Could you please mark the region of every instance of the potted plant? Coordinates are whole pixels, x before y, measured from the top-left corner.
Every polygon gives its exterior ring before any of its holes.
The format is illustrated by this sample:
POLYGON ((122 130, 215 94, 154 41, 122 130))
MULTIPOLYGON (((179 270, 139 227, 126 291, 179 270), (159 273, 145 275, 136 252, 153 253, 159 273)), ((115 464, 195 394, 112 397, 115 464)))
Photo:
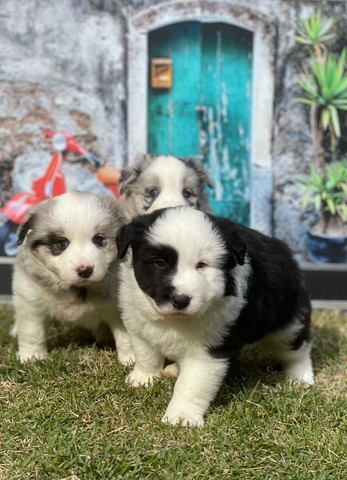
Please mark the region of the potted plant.
POLYGON ((296 39, 298 43, 308 46, 310 58, 298 83, 304 94, 299 101, 310 106, 311 110, 310 117, 316 164, 312 166, 309 178, 301 182, 306 189, 303 205, 313 204, 317 213, 315 224, 307 228, 307 243, 309 260, 319 263, 347 262, 347 205, 347 163, 345 158, 337 162, 338 148, 341 135, 341 126, 339 114, 342 110, 347 110, 347 82, 346 61, 347 51, 345 47, 337 56, 330 52, 327 43, 336 38, 333 30, 335 23, 334 19, 323 20, 319 12, 298 24, 296 39))
POLYGON ((311 172, 310 177, 302 182, 307 191, 304 196, 303 203, 305 208, 308 204, 313 204, 316 210, 319 214, 315 226, 311 229, 307 228, 307 238, 308 256, 309 260, 318 263, 346 263, 347 243, 346 231, 347 215, 347 173, 346 162, 342 160, 333 164, 325 164, 321 174, 315 167, 311 167, 311 172))

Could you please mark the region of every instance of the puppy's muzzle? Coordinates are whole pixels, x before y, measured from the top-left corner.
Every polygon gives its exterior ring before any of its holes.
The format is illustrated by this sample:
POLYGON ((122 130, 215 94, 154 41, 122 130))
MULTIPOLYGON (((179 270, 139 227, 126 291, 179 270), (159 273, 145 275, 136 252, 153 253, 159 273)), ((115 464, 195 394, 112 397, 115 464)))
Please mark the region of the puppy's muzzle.
POLYGON ((170 298, 170 300, 172 304, 176 309, 180 310, 184 310, 190 303, 191 299, 192 298, 188 296, 183 294, 181 295, 177 294, 173 294, 170 298))
POLYGON ((81 266, 77 268, 76 271, 79 277, 84 278, 82 279, 87 279, 92 275, 93 271, 93 267, 91 266, 81 266))

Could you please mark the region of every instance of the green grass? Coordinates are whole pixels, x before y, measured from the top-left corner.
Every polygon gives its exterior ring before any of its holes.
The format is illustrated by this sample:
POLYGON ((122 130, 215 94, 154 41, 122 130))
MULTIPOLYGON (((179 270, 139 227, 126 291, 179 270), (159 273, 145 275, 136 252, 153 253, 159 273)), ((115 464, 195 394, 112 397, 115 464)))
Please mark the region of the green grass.
POLYGON ((84 331, 52 326, 49 341, 51 352, 49 360, 23 366, 16 359, 16 343, 8 334, 13 314, 10 306, 0 306, 0 480, 50 479, 90 480, 101 479, 262 479, 347 479, 347 315, 336 312, 315 312, 313 320, 313 358, 317 384, 308 390, 288 383, 268 360, 258 352, 243 358, 223 385, 215 402, 207 413, 205 427, 189 429, 162 424, 160 420, 172 393, 173 379, 160 379, 150 388, 134 389, 124 383, 126 369, 116 363, 114 351, 95 348, 89 334, 84 331))

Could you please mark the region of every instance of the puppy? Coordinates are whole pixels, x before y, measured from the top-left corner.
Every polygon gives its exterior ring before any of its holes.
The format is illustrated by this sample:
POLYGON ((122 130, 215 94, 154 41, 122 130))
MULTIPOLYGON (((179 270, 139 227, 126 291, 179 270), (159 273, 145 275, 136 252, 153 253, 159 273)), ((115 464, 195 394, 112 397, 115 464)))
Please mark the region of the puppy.
POLYGON ((232 359, 244 346, 261 341, 281 364, 289 378, 312 385, 314 380, 310 354, 311 346, 309 336, 310 302, 297 266, 287 246, 280 241, 233 222, 185 207, 179 207, 158 211, 139 217, 122 227, 117 237, 119 258, 125 257, 120 266, 120 307, 124 323, 131 337, 135 355, 135 367, 127 379, 135 386, 148 383, 161 374, 165 357, 177 362, 180 371, 171 400, 162 421, 200 426, 204 423, 204 414, 218 391, 232 359))
POLYGON ((170 156, 160 156, 142 155, 137 157, 133 165, 123 168, 119 182, 119 188, 125 210, 130 218, 142 214, 151 212, 157 209, 182 205, 187 205, 203 211, 211 211, 208 206, 208 202, 204 192, 206 186, 212 187, 212 182, 210 176, 201 162, 190 159, 185 160, 170 156))
POLYGON ((114 296, 117 252, 115 238, 118 231, 125 220, 121 208, 112 196, 100 196, 90 193, 75 191, 51 199, 31 208, 27 217, 19 231, 19 248, 14 267, 13 284, 13 298, 16 322, 12 333, 18 336, 19 357, 22 362, 34 359, 43 359, 47 357, 46 334, 47 322, 52 318, 80 325, 95 331, 101 321, 108 323, 115 338, 119 362, 126 364, 132 360, 132 351, 129 337, 121 321, 114 296))

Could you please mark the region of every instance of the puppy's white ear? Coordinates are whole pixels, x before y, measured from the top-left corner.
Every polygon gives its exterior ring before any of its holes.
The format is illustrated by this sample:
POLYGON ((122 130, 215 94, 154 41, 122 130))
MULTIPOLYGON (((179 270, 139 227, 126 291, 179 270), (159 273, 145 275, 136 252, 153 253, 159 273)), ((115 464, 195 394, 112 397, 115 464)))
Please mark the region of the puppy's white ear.
POLYGON ((144 168, 152 162, 154 157, 150 155, 144 154, 137 154, 134 161, 132 165, 125 167, 121 170, 121 174, 118 183, 119 192, 122 194, 131 192, 131 185, 135 182, 142 172, 144 168))
POLYGON ((23 243, 28 231, 33 229, 36 222, 36 217, 37 217, 36 213, 31 213, 33 214, 29 214, 19 228, 18 233, 18 239, 17 244, 20 245, 23 243))
POLYGON ((141 172, 135 168, 130 166, 126 167, 125 167, 121 170, 121 174, 118 182, 118 186, 120 194, 128 193, 129 189, 129 185, 135 181, 137 179, 141 172))
POLYGON ((103 210, 109 214, 117 224, 118 228, 127 222, 127 218, 125 214, 124 209, 121 203, 117 198, 112 195, 100 195, 99 199, 102 206, 103 210))
POLYGON ((187 166, 195 170, 198 176, 199 177, 201 190, 202 190, 207 186, 213 189, 213 184, 212 179, 210 174, 206 169, 204 165, 201 161, 188 157, 190 158, 183 159, 187 166))

